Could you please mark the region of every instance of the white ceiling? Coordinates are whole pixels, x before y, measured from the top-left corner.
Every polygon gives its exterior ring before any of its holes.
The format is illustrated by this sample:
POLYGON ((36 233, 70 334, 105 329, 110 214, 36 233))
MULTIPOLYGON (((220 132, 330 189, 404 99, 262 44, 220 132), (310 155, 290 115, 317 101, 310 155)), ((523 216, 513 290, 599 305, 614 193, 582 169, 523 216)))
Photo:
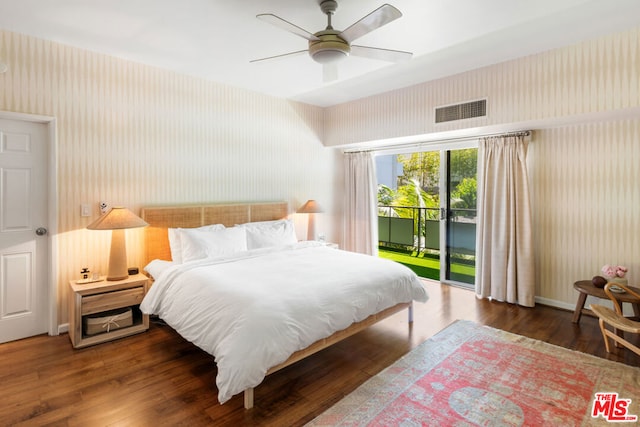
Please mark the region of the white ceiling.
MULTIPOLYGON (((276 96, 321 106, 328 106, 519 57, 634 27, 640 26, 640 0, 387 0, 403 12, 403 17, 358 39, 355 44, 414 52, 412 61, 396 64, 351 56, 338 64, 339 80, 323 84, 322 67, 305 55, 258 63, 248 63, 252 60, 308 48, 305 40, 255 18, 259 13, 273 13, 313 33, 326 27, 326 17, 319 9, 319 0, 36 0, 0 0, 0 28, 156 66, 276 96)), ((341 31, 385 2, 383 1, 341 0, 332 25, 341 31)))

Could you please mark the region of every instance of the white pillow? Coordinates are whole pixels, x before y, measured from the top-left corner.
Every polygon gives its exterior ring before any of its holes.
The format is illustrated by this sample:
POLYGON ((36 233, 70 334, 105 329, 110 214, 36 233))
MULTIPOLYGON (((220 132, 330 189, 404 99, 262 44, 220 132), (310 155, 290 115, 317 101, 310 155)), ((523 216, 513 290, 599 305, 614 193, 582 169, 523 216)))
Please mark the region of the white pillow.
POLYGON ((293 220, 289 219, 282 220, 255 222, 238 225, 237 227, 246 229, 247 233, 247 247, 249 250, 269 247, 280 246, 297 243, 297 239, 293 220))
MULTIPOLYGON (((182 231, 188 229, 180 228, 168 228, 168 236, 170 247, 172 261, 176 263, 183 263, 182 250, 182 238, 181 240, 182 231)), ((195 228, 190 228, 187 230, 213 231, 223 229, 226 227, 222 224, 213 224, 195 228)))
POLYGON ((161 274, 166 270, 176 264, 173 262, 164 260, 154 259, 143 269, 149 273, 153 279, 158 279, 161 274))
POLYGON ((234 227, 204 232, 195 230, 183 229, 181 238, 182 242, 182 256, 183 262, 193 261, 198 259, 228 255, 247 250, 247 243, 246 230, 234 227))

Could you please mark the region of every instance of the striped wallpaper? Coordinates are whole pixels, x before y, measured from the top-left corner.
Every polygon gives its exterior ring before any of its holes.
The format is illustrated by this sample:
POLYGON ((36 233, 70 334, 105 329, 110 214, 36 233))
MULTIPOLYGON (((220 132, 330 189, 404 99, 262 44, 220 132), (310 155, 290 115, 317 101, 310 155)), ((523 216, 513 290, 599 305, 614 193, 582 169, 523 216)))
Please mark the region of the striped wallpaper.
MULTIPOLYGON (((106 272, 110 237, 110 232, 89 231, 84 228, 99 215, 98 204, 101 200, 126 206, 136 212, 144 205, 243 201, 286 200, 293 211, 311 197, 317 199, 328 213, 319 218, 318 230, 334 241, 340 241, 342 230, 333 219, 339 217, 342 180, 342 163, 339 151, 323 146, 323 112, 320 108, 275 98, 164 70, 15 33, 0 31, 0 56, 8 63, 9 71, 0 76, 0 110, 57 117, 59 208, 59 247, 58 308, 60 324, 67 321, 66 293, 69 279, 78 278, 81 267, 89 267, 91 271, 106 272), (80 217, 80 205, 91 204, 93 216, 80 217)), ((141 233, 137 230, 127 230, 129 265, 139 265, 142 258, 141 233)), ((305 220, 294 215, 301 237, 306 235, 305 220)))
POLYGON ((605 263, 629 266, 629 284, 640 284, 640 167, 640 119, 611 121, 554 128, 535 132, 530 148, 528 160, 531 184, 536 249, 537 295, 545 302, 562 301, 568 309, 574 306, 577 296, 571 284, 578 279, 588 279, 600 274, 600 269, 605 263))

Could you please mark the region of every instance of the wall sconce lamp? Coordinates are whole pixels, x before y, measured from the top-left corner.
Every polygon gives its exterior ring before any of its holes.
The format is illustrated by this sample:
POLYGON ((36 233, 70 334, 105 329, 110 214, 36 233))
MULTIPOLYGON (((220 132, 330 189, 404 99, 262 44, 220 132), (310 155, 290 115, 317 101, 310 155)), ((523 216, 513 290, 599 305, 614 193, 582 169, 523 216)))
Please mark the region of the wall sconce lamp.
POLYGON ((307 240, 316 240, 316 233, 315 214, 324 212, 319 205, 315 200, 309 200, 295 212, 300 213, 309 214, 308 222, 307 235, 307 240))
POLYGON ((125 280, 128 276, 125 237, 124 230, 130 228, 135 228, 148 226, 148 223, 143 220, 128 209, 123 207, 115 207, 107 213, 103 215, 95 221, 87 226, 87 229, 94 230, 112 230, 112 237, 110 250, 109 267, 107 278, 108 281, 125 280))

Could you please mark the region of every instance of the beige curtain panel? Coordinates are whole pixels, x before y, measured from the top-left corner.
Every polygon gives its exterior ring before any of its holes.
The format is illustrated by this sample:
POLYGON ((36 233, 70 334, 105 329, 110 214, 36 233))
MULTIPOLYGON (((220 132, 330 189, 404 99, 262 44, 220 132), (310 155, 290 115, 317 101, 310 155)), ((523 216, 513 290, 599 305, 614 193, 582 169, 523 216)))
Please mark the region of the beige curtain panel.
POLYGON ((366 152, 356 152, 352 153, 345 153, 345 231, 345 250, 373 255, 377 255, 378 249, 377 208, 377 181, 373 154, 366 152))
POLYGON ((528 144, 523 135, 508 135, 480 139, 478 154, 478 221, 477 242, 476 294, 482 298, 488 298, 531 307, 535 305, 535 285, 531 211, 526 161, 528 144))

